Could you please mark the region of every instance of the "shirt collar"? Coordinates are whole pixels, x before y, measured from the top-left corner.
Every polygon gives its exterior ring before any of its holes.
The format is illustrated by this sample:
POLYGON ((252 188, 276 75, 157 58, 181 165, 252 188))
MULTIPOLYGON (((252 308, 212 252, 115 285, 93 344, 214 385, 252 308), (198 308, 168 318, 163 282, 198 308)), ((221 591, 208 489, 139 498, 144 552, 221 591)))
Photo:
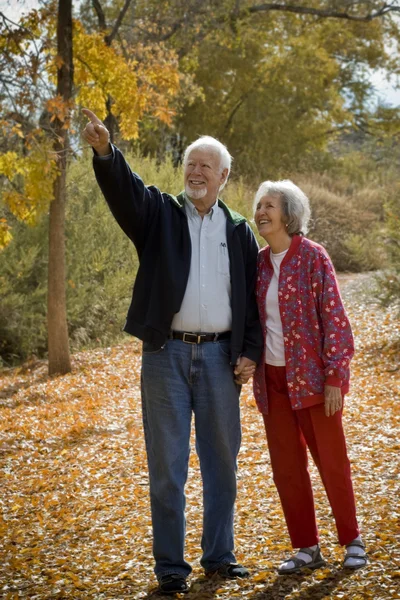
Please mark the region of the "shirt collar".
MULTIPOLYGON (((186 193, 184 195, 185 204, 185 208, 188 214, 192 216, 198 216, 198 212, 194 204, 191 202, 186 193)), ((215 203, 211 206, 210 210, 207 214, 208 217, 209 215, 210 220, 214 220, 214 219, 218 212, 217 210, 218 208, 218 198, 215 203)))

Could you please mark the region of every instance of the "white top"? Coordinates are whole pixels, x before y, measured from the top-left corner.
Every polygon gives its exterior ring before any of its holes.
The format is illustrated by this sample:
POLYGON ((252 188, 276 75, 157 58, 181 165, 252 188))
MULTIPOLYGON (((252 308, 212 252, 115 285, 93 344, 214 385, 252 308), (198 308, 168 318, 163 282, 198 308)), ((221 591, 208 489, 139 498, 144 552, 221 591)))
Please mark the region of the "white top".
POLYGON ((265 363, 275 366, 285 366, 286 362, 285 363, 284 343, 282 325, 279 308, 278 290, 280 269, 281 264, 288 250, 276 254, 270 253, 270 257, 274 272, 266 296, 266 309, 267 319, 266 324, 267 330, 265 363))
POLYGON ((226 216, 222 208, 216 203, 202 219, 194 205, 185 196, 185 209, 188 220, 192 250, 190 269, 186 290, 179 312, 174 315, 171 326, 172 330, 192 332, 206 332, 210 333, 230 331, 232 322, 230 266, 226 234, 226 216))

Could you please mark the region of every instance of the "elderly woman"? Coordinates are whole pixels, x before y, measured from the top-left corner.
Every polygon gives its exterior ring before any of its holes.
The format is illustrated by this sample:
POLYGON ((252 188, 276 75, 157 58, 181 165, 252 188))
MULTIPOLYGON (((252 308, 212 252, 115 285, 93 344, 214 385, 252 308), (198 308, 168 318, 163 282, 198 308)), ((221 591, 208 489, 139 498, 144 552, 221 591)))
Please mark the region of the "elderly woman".
POLYGON ((264 332, 264 360, 258 365, 254 378, 254 395, 264 419, 274 480, 279 494, 293 548, 299 548, 298 552, 283 563, 277 571, 282 575, 295 573, 305 568, 317 568, 324 564, 320 549, 311 484, 307 464, 307 445, 319 470, 334 516, 340 544, 346 546, 343 566, 352 569, 363 567, 367 562, 365 547, 359 534, 350 469, 342 423, 343 398, 349 389, 349 366, 354 350, 351 328, 342 303, 332 263, 324 248, 304 237, 310 215, 308 198, 294 183, 286 180, 262 183, 255 197, 254 217, 259 233, 269 244, 259 252, 258 268, 257 297, 260 317, 264 332))

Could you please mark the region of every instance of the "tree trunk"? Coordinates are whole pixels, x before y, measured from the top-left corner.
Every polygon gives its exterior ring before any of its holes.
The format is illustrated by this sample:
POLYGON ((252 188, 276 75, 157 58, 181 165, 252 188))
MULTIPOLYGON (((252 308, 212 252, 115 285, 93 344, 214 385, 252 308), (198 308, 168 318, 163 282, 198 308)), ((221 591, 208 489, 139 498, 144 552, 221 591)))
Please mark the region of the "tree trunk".
MULTIPOLYGON (((48 339, 49 375, 68 373, 71 369, 66 310, 66 275, 65 252, 65 218, 67 155, 69 148, 68 130, 62 127, 67 123, 56 119, 55 124, 55 136, 54 149, 57 154, 59 171, 54 187, 54 199, 50 206, 49 241, 48 292, 48 339)), ((72 46, 72 0, 59 0, 58 9, 57 39, 58 55, 61 59, 57 74, 57 94, 63 98, 64 102, 69 103, 72 97, 73 77, 72 46)))

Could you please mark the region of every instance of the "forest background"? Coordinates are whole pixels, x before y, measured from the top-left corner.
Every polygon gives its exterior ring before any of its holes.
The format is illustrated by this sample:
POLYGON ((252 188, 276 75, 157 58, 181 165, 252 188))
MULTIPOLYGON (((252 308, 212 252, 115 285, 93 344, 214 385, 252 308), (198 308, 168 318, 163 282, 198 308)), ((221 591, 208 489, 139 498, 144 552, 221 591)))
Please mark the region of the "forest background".
POLYGON ((374 293, 384 302, 400 302, 400 108, 377 100, 370 73, 379 68, 397 81, 399 74, 400 9, 397 2, 334 0, 261 3, 254 0, 88 0, 59 2, 45 0, 15 21, 0 12, 0 324, 0 365, 6 368, 32 357, 47 357, 49 337, 62 344, 57 358, 50 357, 50 373, 70 370, 69 351, 111 344, 119 340, 137 266, 136 252, 114 222, 100 194, 91 168, 91 153, 78 134, 85 124, 80 108, 87 105, 106 122, 113 139, 145 182, 175 194, 182 189, 181 159, 185 146, 202 134, 213 135, 226 144, 234 159, 231 178, 223 197, 229 205, 251 219, 252 198, 261 180, 291 178, 308 193, 312 207, 311 238, 327 247, 338 271, 378 271, 374 293), (66 337, 56 329, 64 318, 66 337), (59 201, 59 216, 50 213, 59 201))

